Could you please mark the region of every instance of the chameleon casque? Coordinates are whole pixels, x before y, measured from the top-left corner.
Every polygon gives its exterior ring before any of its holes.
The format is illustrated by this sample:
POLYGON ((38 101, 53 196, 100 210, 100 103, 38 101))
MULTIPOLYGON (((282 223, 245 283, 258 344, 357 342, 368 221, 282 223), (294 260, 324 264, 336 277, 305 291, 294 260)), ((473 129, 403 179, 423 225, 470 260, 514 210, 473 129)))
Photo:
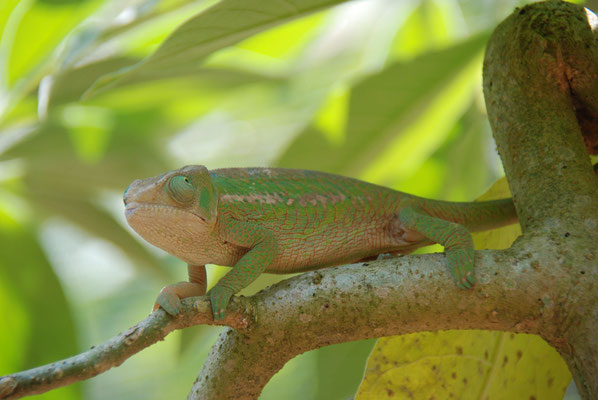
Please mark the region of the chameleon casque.
POLYGON ((470 288, 474 283, 474 248, 470 232, 494 228, 516 222, 517 218, 511 198, 486 202, 456 203, 425 199, 355 179, 316 171, 275 168, 234 168, 209 170, 203 166, 187 166, 155 177, 134 181, 124 193, 125 213, 129 225, 147 241, 188 263, 189 282, 181 282, 162 288, 154 308, 161 307, 172 316, 180 313, 181 298, 206 295, 206 263, 233 267, 209 292, 214 319, 223 319, 231 296, 247 286, 263 272, 278 273, 299 272, 371 258, 384 253, 406 254, 422 246, 437 242, 444 246, 450 273, 460 288, 470 288))

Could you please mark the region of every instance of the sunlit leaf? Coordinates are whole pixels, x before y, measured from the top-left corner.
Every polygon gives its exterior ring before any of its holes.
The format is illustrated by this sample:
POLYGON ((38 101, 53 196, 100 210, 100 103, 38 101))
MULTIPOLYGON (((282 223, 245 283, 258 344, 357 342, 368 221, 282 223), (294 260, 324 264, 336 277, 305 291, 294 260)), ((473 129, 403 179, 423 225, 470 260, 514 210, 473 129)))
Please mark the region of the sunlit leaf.
POLYGON ((173 32, 153 54, 137 65, 103 77, 87 92, 88 96, 94 95, 99 91, 118 84, 123 84, 133 80, 155 79, 180 74, 187 74, 196 70, 206 56, 220 49, 238 42, 266 29, 299 17, 304 16, 342 2, 344 0, 311 0, 307 1, 287 0, 272 2, 265 2, 257 0, 224 0, 192 18, 173 32))
POLYGON ((345 125, 347 118, 349 95, 347 88, 340 88, 332 91, 319 112, 314 121, 315 126, 326 136, 328 140, 338 145, 340 145, 344 139, 345 125))
POLYGON ((423 1, 411 12, 404 25, 397 33, 392 43, 391 58, 405 59, 410 58, 427 50, 440 48, 449 44, 464 31, 465 27, 457 22, 460 18, 461 8, 456 2, 436 1, 423 1))
POLYGON ((52 108, 60 104, 78 101, 81 96, 84 92, 99 76, 134 64, 139 61, 138 59, 122 57, 111 58, 85 65, 81 67, 61 71, 58 75, 51 78, 52 82, 49 88, 47 104, 48 109, 52 108))
POLYGON ((29 10, 25 13, 16 30, 14 40, 11 44, 10 62, 8 69, 9 82, 12 83, 25 76, 47 59, 58 44, 75 26, 101 5, 102 0, 90 0, 65 3, 34 2, 29 10), (38 30, 43 26, 43 34, 38 30))
POLYGON ((20 0, 5 0, 0 3, 0 37, 2 34, 10 17, 16 6, 20 0))
POLYGON ((442 110, 447 119, 453 122, 447 125, 445 119, 440 127, 449 130, 471 98, 473 86, 463 75, 479 55, 487 39, 487 35, 480 35, 445 50, 427 54, 406 63, 398 63, 391 65, 381 72, 364 80, 353 88, 350 97, 346 136, 341 145, 331 143, 313 128, 308 129, 293 142, 279 161, 280 166, 316 169, 350 175, 359 175, 372 161, 376 163, 365 178, 378 181, 386 176, 379 172, 388 170, 389 160, 394 158, 393 169, 399 170, 397 164, 431 153, 430 143, 438 143, 438 132, 426 128, 435 128, 436 118, 431 109, 442 110), (392 153, 388 148, 392 144, 392 152, 401 145, 407 157, 392 153), (451 93, 460 93, 460 101, 448 100, 451 93), (421 139, 421 134, 431 135, 432 142, 421 139))
POLYGON ((323 17, 321 13, 296 20, 274 28, 253 36, 237 45, 237 47, 245 49, 271 57, 289 59, 297 54, 298 50, 309 42, 313 38, 315 29, 322 23, 323 17), (285 40, 275 40, 278 38, 285 38, 285 40))
POLYGON ((189 17, 198 13, 217 2, 217 0, 185 0, 163 1, 145 0, 141 2, 137 0, 128 0, 130 4, 122 6, 117 18, 109 18, 101 25, 106 26, 98 33, 97 42, 101 47, 110 47, 117 48, 116 52, 125 56, 145 57, 156 49, 167 36, 179 25, 186 21, 189 17))
POLYGON ((491 149, 495 146, 490 131, 486 116, 479 111, 478 106, 474 100, 468 110, 454 125, 441 146, 423 162, 421 166, 411 175, 407 178, 400 179, 392 185, 397 189, 428 198, 455 201, 470 201, 486 190, 489 184, 496 180, 498 172, 496 170, 498 156, 492 157, 491 149), (472 164, 479 167, 471 168, 472 164))
MULTIPOLYGON (((55 76, 49 90, 48 109, 52 109, 61 104, 78 101, 83 94, 98 77, 126 66, 134 65, 139 59, 123 57, 107 59, 80 67, 66 70, 55 76)), ((198 92, 203 94, 205 88, 229 90, 238 86, 250 84, 276 82, 279 78, 258 73, 232 69, 200 67, 196 69, 192 75, 182 75, 178 74, 172 77, 164 87, 170 85, 174 87, 181 86, 178 96, 181 100, 197 97, 198 92), (187 90, 183 90, 186 86, 187 90)), ((165 91, 157 87, 152 97, 152 85, 137 85, 132 89, 144 92, 145 99, 151 97, 168 104, 165 91)), ((114 93, 125 104, 130 104, 128 92, 124 90, 119 90, 114 93)), ((113 104, 107 96, 101 103, 108 105, 113 104)))

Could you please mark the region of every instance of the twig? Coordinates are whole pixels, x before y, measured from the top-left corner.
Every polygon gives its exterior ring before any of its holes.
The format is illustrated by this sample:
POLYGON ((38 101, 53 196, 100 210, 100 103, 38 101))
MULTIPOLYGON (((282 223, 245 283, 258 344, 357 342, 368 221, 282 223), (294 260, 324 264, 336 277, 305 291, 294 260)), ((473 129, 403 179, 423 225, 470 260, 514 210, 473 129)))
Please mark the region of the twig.
MULTIPOLYGON (((160 309, 152 313, 133 327, 98 346, 93 346, 90 350, 58 362, 9 375, 0 377, 0 399, 17 399, 25 396, 42 393, 66 385, 93 377, 121 364, 127 359, 138 352, 163 339, 172 331, 199 324, 220 325, 227 325, 239 330, 243 330, 248 327, 250 319, 245 312, 238 312, 239 301, 231 303, 231 311, 225 320, 217 323, 213 320, 208 298, 203 297, 184 299, 183 304, 183 312, 175 318, 170 316, 160 309)), ((239 300, 244 303, 247 299, 239 300)))

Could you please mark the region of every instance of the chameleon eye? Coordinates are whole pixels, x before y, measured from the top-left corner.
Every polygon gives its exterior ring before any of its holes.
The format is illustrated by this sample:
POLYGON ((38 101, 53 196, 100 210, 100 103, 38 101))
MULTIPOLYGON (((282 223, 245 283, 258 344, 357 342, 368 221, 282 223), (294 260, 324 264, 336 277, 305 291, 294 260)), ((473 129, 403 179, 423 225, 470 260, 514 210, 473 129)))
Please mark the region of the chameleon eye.
POLYGON ((169 191, 171 195, 177 202, 184 203, 188 203, 192 201, 194 196, 194 188, 191 182, 188 177, 179 175, 171 178, 168 184, 169 191))

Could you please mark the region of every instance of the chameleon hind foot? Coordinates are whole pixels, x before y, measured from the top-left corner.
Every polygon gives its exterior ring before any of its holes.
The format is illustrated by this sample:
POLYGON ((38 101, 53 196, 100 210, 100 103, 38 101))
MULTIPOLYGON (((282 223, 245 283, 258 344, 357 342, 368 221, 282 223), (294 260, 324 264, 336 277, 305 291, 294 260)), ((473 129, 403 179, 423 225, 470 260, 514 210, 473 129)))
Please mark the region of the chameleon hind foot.
POLYGON ((462 247, 460 248, 453 248, 446 251, 447 260, 449 271, 460 289, 469 289, 475 284, 474 265, 474 248, 462 247))
POLYGON ((449 271, 456 282, 458 287, 462 289, 469 289, 475 284, 474 267, 474 249, 472 236, 466 228, 459 224, 438 218, 431 215, 419 207, 406 204, 401 210, 399 214, 399 218, 406 228, 413 230, 421 234, 435 242, 444 246, 449 271))

